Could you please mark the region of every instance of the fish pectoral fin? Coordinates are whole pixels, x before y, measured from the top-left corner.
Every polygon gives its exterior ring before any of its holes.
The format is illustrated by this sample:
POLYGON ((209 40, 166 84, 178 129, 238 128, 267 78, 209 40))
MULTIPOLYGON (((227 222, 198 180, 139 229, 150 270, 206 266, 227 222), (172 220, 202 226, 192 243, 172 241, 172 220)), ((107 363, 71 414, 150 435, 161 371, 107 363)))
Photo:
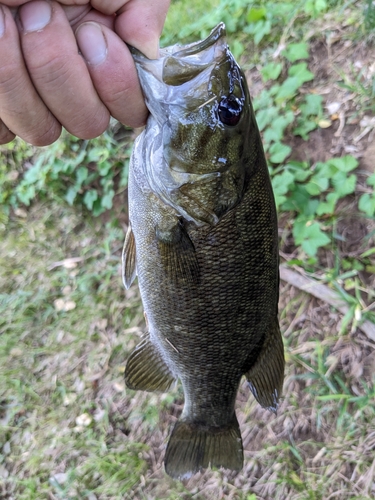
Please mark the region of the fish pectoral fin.
POLYGON ((251 391, 256 399, 262 407, 276 413, 278 407, 283 385, 285 363, 284 356, 284 348, 277 318, 275 318, 271 327, 267 334, 261 351, 256 361, 245 374, 251 391))
POLYGON ((135 390, 142 390, 151 392, 155 391, 166 392, 175 380, 175 378, 158 351, 151 341, 148 334, 147 337, 139 344, 135 348, 127 362, 125 372, 125 382, 128 388, 135 390))
POLYGON ((198 423, 181 420, 176 423, 171 434, 167 447, 164 461, 166 473, 173 478, 180 479, 187 479, 192 475, 209 466, 218 468, 222 467, 233 470, 240 471, 243 465, 243 452, 242 441, 238 421, 234 415, 233 421, 226 427, 212 427, 204 426, 198 423))
POLYGON ((134 280, 136 275, 136 248, 134 235, 131 226, 129 222, 128 230, 125 239, 122 255, 122 272, 123 282, 126 289, 128 289, 134 280))
POLYGON ((194 245, 181 222, 177 221, 175 225, 165 230, 159 227, 156 228, 156 236, 162 264, 167 276, 174 282, 185 282, 195 284, 199 284, 200 278, 200 270, 194 245))

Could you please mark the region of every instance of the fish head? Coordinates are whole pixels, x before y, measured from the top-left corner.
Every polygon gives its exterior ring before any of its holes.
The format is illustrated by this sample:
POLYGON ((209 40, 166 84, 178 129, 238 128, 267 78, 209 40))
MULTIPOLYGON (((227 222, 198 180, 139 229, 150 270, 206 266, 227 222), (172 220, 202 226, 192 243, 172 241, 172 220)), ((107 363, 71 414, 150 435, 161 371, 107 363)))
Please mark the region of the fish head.
POLYGON ((230 51, 225 38, 225 26, 221 22, 205 40, 183 46, 177 45, 161 49, 159 59, 150 60, 134 48, 133 54, 146 103, 150 111, 153 131, 161 135, 163 161, 157 166, 153 164, 148 173, 152 183, 164 200, 179 210, 182 215, 198 224, 206 223, 215 224, 223 214, 232 208, 241 200, 252 163, 251 159, 254 154, 254 146, 251 142, 251 131, 256 127, 245 77, 230 51))

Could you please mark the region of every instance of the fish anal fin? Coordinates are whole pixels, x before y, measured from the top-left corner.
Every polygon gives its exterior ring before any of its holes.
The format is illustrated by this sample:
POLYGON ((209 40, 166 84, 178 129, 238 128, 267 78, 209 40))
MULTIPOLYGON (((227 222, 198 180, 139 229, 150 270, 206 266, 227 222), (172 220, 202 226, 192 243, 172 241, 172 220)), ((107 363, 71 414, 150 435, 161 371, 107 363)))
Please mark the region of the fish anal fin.
POLYGON ((256 361, 245 374, 251 391, 256 399, 262 407, 276 413, 278 407, 283 385, 285 364, 283 343, 277 318, 275 318, 270 329, 266 334, 264 343, 261 351, 256 361))
POLYGON ((210 466, 218 468, 221 467, 237 471, 241 470, 243 463, 243 452, 242 441, 238 423, 235 416, 233 420, 227 427, 210 427, 201 425, 197 423, 181 420, 176 423, 171 434, 167 448, 164 461, 167 474, 176 479, 186 479, 197 472, 210 466))
POLYGON ((156 228, 156 236, 160 255, 163 268, 169 278, 175 283, 183 283, 198 284, 200 280, 200 270, 194 245, 186 231, 181 221, 177 221, 175 225, 166 229, 159 227, 156 228))
POLYGON ((134 235, 130 223, 128 229, 125 239, 122 255, 122 272, 123 282, 126 289, 128 289, 134 280, 136 275, 136 248, 134 235))
POLYGON ((127 362, 125 372, 125 382, 128 388, 135 390, 142 390, 151 392, 155 391, 166 392, 175 380, 173 375, 157 350, 150 340, 149 335, 139 344, 135 348, 127 362))

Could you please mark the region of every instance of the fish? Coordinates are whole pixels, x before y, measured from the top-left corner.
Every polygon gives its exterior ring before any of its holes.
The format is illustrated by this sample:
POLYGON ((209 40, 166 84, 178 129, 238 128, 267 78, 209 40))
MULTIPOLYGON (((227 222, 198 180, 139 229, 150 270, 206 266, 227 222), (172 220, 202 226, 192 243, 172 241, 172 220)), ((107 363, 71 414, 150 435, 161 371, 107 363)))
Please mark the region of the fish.
POLYGON ((261 406, 275 412, 279 406, 284 374, 284 349, 278 321, 279 265, 277 214, 266 160, 245 77, 228 47, 224 23, 219 23, 206 39, 185 45, 176 45, 161 49, 158 59, 149 59, 135 48, 131 49, 145 101, 150 113, 145 129, 136 139, 130 162, 128 186, 129 208, 129 224, 122 255, 124 285, 128 289, 137 275, 148 331, 131 354, 125 368, 126 387, 134 390, 167 392, 178 379, 181 383, 184 395, 184 408, 180 418, 174 425, 165 451, 164 464, 166 473, 173 478, 184 479, 209 467, 240 471, 243 466, 243 445, 235 408, 236 397, 242 377, 246 377, 248 387, 261 406))

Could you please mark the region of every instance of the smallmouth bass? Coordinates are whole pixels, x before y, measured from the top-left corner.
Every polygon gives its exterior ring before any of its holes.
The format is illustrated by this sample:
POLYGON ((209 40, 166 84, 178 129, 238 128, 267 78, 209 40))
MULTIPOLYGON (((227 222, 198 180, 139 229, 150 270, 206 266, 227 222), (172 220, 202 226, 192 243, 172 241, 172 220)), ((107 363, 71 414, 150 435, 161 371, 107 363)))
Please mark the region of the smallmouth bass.
POLYGON ((151 61, 134 48, 133 55, 150 115, 145 129, 135 142, 129 171, 129 227, 123 250, 123 281, 128 288, 137 275, 147 323, 148 333, 126 361, 125 380, 129 389, 166 392, 177 378, 182 382, 185 400, 183 414, 173 428, 165 455, 165 470, 172 477, 182 479, 209 466, 240 470, 243 464, 243 449, 239 426, 235 413, 235 399, 242 376, 246 376, 251 392, 262 406, 276 412, 284 378, 284 354, 278 319, 279 278, 277 217, 270 179, 245 77, 228 48, 223 24, 219 24, 205 40, 183 46, 177 45, 160 50, 160 58, 151 61))

